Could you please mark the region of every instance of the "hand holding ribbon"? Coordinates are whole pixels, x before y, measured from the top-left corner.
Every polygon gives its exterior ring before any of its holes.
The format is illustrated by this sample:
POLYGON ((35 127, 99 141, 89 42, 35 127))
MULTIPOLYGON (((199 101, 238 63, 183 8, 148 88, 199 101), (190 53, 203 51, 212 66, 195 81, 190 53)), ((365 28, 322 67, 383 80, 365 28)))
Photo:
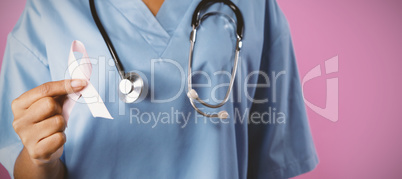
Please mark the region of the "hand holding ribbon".
POLYGON ((101 117, 109 119, 113 119, 96 89, 90 82, 90 77, 92 73, 92 65, 89 59, 84 45, 79 41, 73 41, 70 51, 69 55, 68 64, 69 64, 68 69, 70 75, 72 79, 83 79, 87 80, 88 84, 83 90, 79 92, 79 94, 75 93, 69 94, 67 99, 63 105, 63 116, 67 122, 73 107, 78 99, 82 96, 89 108, 94 118, 95 117, 101 117), (74 55, 74 52, 79 52, 83 54, 80 64, 79 65, 74 55))

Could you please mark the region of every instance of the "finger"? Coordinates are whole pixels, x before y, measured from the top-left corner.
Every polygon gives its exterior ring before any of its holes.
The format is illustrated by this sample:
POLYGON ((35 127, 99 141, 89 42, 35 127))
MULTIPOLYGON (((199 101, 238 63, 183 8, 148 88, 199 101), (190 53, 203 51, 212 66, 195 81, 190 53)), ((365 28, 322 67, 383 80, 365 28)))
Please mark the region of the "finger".
POLYGON ((16 99, 15 102, 14 106, 18 107, 16 108, 21 108, 26 109, 35 102, 40 99, 44 97, 53 97, 57 96, 64 95, 80 91, 81 90, 87 85, 87 81, 82 79, 74 79, 72 80, 71 79, 67 80, 56 81, 45 83, 37 87, 26 92, 16 99))
POLYGON ((33 151, 32 155, 31 155, 33 159, 48 160, 51 156, 51 155, 57 151, 57 150, 63 146, 66 141, 66 137, 64 133, 62 132, 57 132, 45 138, 36 144, 33 151))
POLYGON ((58 96, 54 97, 55 101, 60 104, 61 104, 62 107, 64 103, 68 98, 67 95, 61 95, 63 96, 58 96))
POLYGON ((50 136, 55 133, 60 132, 64 132, 64 131, 66 127, 66 122, 63 117, 62 115, 58 114, 37 123, 35 123, 33 128, 31 128, 32 132, 33 133, 38 134, 35 136, 36 138, 37 143, 44 139, 45 138, 50 136))
POLYGON ((33 104, 25 111, 25 115, 18 120, 25 120, 28 122, 36 123, 48 118, 54 115, 62 113, 62 109, 61 104, 58 103, 54 98, 50 97, 46 97, 40 99, 33 104))

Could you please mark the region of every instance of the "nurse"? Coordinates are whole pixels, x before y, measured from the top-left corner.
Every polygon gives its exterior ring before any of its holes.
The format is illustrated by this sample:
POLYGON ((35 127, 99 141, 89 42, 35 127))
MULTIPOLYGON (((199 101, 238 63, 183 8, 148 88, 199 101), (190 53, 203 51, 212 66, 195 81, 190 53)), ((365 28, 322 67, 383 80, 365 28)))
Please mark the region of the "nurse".
MULTIPOLYGON (((192 107, 186 94, 187 70, 190 45, 189 38, 192 14, 201 0, 96 0, 96 9, 126 71, 132 71, 141 75, 148 87, 145 91, 147 97, 134 103, 125 103, 119 100, 118 89, 120 78, 106 45, 91 15, 88 0, 70 1, 66 0, 52 1, 28 0, 24 11, 17 24, 9 35, 0 77, 0 162, 14 178, 227 178, 289 178, 313 170, 318 162, 305 110, 296 62, 287 21, 275 0, 232 0, 243 14, 245 30, 236 77, 229 101, 219 109, 208 108, 195 104, 206 113, 216 113, 224 109, 229 115, 228 119, 211 118, 200 115, 192 107), (67 94, 77 93, 89 85, 87 80, 70 79, 68 71, 68 56, 71 44, 75 39, 84 43, 93 67, 90 82, 96 88, 114 120, 93 117, 84 99, 78 100, 69 117, 68 124, 62 114, 63 104, 67 94)), ((221 2, 207 7, 200 13, 220 12, 206 17, 197 32, 197 40, 193 55, 192 82, 200 98, 211 103, 218 103, 225 95, 233 65, 233 49, 236 43, 236 15, 221 2)))

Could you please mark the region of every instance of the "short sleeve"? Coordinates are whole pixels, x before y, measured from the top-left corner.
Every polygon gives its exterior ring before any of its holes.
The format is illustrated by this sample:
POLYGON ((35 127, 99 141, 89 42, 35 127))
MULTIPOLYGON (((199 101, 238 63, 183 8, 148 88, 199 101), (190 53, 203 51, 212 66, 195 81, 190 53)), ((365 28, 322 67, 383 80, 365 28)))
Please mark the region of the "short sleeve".
MULTIPOLYGON (((266 4, 264 36, 264 41, 262 57, 260 67, 260 71, 267 74, 270 85, 256 88, 255 95, 255 99, 261 100, 253 103, 250 112, 248 132, 249 136, 249 152, 248 178, 288 178, 296 176, 314 169, 318 163, 318 159, 312 138, 304 104, 298 71, 289 28, 287 21, 277 4, 275 0, 268 0, 266 4), (254 116, 264 116, 263 121, 253 122, 254 116)), ((265 75, 259 75, 258 84, 267 84, 267 78, 261 78, 265 75)))
POLYGON ((12 125, 13 119, 13 114, 11 108, 11 102, 23 93, 37 86, 50 80, 50 75, 47 66, 40 61, 37 56, 33 55, 31 51, 22 44, 11 33, 8 37, 5 53, 3 60, 0 78, 0 162, 8 171, 11 176, 15 161, 23 146, 18 136, 15 132, 12 125))
POLYGON ((40 18, 38 15, 38 9, 34 6, 32 1, 29 0, 18 22, 11 33, 8 35, 6 48, 2 63, 0 75, 0 162, 6 169, 13 178, 13 173, 15 161, 23 147, 19 137, 15 132, 12 125, 13 119, 13 114, 11 108, 11 102, 23 93, 41 84, 51 80, 49 69, 43 54, 45 54, 42 36, 38 33, 40 30, 40 18))

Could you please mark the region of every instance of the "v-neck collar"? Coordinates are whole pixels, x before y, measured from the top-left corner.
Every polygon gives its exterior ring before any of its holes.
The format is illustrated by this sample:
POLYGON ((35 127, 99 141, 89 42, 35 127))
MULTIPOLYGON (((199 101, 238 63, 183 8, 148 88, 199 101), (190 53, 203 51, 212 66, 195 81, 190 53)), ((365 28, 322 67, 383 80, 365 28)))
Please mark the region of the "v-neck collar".
POLYGON ((140 0, 109 0, 113 6, 120 11, 125 18, 132 24, 133 24, 146 42, 152 46, 157 54, 161 55, 167 47, 171 38, 176 30, 178 26, 183 19, 190 6, 190 4, 194 1, 190 0, 177 0, 173 1, 169 0, 165 0, 165 1, 160 8, 156 16, 154 16, 145 3, 140 0))
POLYGON ((171 37, 174 33, 178 26, 185 16, 191 5, 194 1, 192 0, 165 0, 156 16, 156 18, 160 24, 171 37))

